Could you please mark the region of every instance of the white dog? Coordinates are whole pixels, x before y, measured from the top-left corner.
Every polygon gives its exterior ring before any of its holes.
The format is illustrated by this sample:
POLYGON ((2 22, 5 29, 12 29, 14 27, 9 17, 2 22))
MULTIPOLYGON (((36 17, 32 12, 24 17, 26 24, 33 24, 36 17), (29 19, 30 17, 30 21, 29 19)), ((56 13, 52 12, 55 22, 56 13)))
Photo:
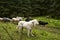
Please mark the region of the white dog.
POLYGON ((19 22, 17 27, 19 30, 20 32, 20 28, 21 30, 23 26, 24 27, 28 30, 28 34, 27 34, 29 38, 30 34, 33 36, 32 32, 31 31, 33 26, 35 26, 39 24, 37 20, 35 19, 33 20, 32 20, 28 22, 24 21, 21 21, 19 22))

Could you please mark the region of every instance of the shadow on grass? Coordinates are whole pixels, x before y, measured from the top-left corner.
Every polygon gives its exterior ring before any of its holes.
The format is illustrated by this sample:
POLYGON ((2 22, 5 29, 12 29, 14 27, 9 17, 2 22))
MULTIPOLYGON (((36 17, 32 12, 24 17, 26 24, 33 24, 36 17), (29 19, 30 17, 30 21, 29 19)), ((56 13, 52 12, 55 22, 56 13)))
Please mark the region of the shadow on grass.
POLYGON ((53 27, 51 28, 58 29, 60 30, 60 28, 53 27))

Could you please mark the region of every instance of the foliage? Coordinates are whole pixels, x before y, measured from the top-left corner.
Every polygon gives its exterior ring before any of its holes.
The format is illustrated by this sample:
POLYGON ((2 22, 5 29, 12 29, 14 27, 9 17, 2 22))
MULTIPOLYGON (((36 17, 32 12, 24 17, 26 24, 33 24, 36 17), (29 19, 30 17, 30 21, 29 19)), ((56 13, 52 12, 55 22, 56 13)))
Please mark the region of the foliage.
POLYGON ((49 15, 54 17, 52 18, 60 18, 60 0, 22 0, 24 1, 20 0, 0 0, 0 17, 11 17, 22 16, 36 16, 49 15), (9 15, 10 16, 8 16, 8 15, 9 15))

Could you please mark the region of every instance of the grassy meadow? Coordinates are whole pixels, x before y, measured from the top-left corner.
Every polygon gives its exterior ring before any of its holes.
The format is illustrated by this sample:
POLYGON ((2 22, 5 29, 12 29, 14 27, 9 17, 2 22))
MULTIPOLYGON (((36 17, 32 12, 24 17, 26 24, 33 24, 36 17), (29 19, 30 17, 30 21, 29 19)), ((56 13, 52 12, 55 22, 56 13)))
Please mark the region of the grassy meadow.
POLYGON ((34 35, 34 37, 30 36, 32 37, 27 37, 27 31, 28 30, 24 29, 22 34, 20 36, 19 33, 16 28, 17 25, 10 22, 0 22, 0 40, 60 40, 60 20, 50 18, 42 17, 32 17, 38 20, 44 21, 50 23, 44 27, 42 27, 38 26, 33 28, 32 32, 34 35))

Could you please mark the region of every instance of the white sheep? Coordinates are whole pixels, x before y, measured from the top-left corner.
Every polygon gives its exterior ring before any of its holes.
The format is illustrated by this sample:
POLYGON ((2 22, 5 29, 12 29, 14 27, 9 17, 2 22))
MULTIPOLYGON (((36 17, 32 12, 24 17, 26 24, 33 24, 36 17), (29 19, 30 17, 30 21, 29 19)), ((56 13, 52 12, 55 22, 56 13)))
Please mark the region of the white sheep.
POLYGON ((24 19, 21 17, 15 17, 17 18, 12 18, 11 22, 12 21, 14 22, 18 22, 24 19))
POLYGON ((17 28, 19 29, 19 32, 22 28, 22 27, 26 28, 28 31, 27 36, 28 34, 28 38, 30 35, 29 35, 30 33, 33 37, 33 35, 31 31, 34 25, 35 26, 39 24, 37 20, 35 19, 28 22, 24 21, 19 21, 17 28))
POLYGON ((2 19, 4 18, 0 18, 0 21, 4 20, 2 19))

